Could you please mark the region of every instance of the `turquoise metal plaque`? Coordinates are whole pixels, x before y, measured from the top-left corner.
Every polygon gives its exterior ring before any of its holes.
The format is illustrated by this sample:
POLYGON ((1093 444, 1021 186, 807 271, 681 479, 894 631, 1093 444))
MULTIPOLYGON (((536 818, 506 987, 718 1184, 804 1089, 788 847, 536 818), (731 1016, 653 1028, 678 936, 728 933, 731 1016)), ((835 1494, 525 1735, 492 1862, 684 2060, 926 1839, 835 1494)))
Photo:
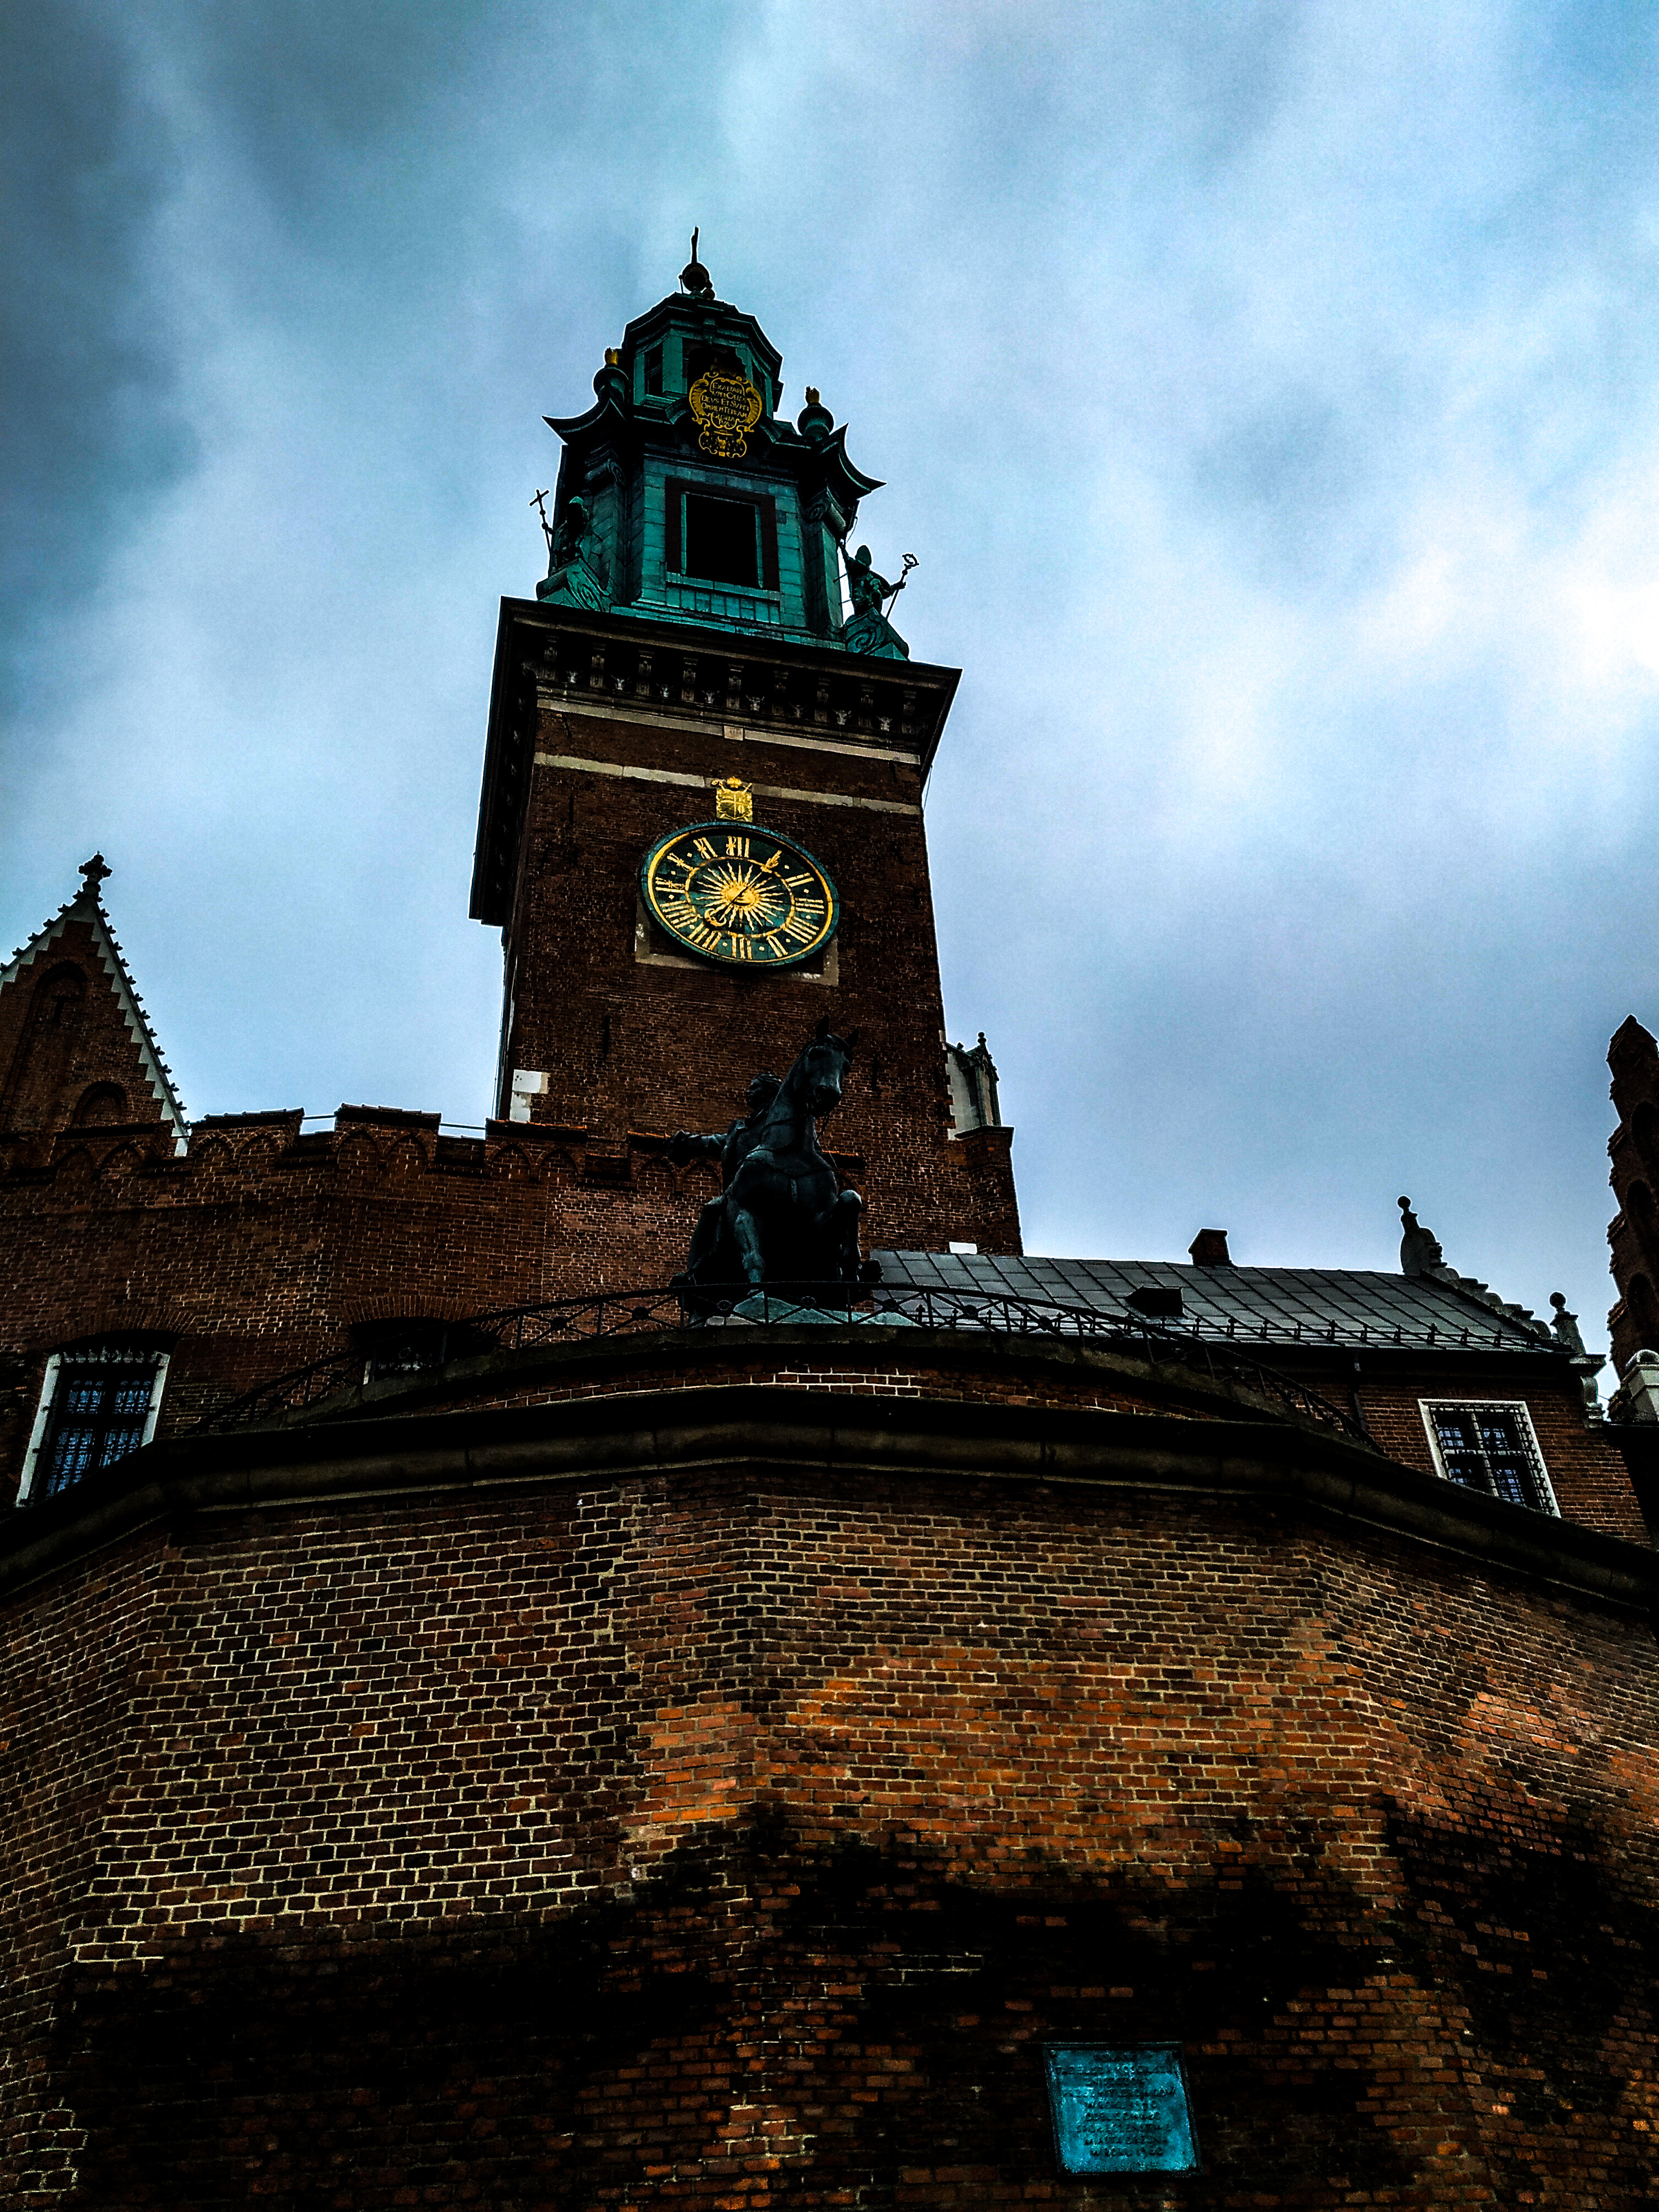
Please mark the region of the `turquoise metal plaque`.
POLYGON ((1045 2061, 1057 2159, 1063 2173, 1178 2172, 1197 2171, 1200 2163, 1180 2046, 1172 2043, 1120 2045, 1073 2044, 1046 2046, 1045 2061))

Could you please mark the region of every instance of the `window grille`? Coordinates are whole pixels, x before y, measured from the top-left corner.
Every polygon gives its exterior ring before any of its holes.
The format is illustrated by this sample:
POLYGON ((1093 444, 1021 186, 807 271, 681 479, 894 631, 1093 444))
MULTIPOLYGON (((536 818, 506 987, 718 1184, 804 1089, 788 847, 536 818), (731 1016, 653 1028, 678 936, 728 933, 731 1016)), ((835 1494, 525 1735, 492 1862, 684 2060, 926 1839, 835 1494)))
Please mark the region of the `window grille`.
POLYGON ((91 1473, 116 1462, 153 1438, 168 1360, 167 1353, 125 1346, 55 1353, 50 1358, 17 1498, 20 1505, 61 1494, 91 1473))
POLYGON ((1462 1402, 1419 1401, 1439 1474, 1447 1480, 1534 1511, 1559 1516, 1559 1509, 1537 1444, 1528 1407, 1522 1401, 1480 1401, 1462 1402))

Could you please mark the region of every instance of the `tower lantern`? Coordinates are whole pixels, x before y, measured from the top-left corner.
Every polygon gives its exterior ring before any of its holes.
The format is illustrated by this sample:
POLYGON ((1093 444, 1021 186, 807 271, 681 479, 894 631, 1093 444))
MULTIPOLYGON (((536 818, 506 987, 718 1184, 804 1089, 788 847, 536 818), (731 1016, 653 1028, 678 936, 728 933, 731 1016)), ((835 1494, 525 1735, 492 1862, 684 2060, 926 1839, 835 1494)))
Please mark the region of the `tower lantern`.
MULTIPOLYGON (((845 544, 865 496, 880 486, 848 457, 845 433, 812 389, 793 424, 782 416, 781 356, 752 316, 720 300, 695 251, 676 292, 631 323, 594 377, 595 404, 582 415, 546 420, 565 444, 553 519, 550 569, 538 592, 543 603, 725 628, 783 639, 847 644, 849 619, 858 612, 847 591, 845 544)), ((891 631, 874 640, 854 631, 851 648, 902 659, 908 649, 891 631)))

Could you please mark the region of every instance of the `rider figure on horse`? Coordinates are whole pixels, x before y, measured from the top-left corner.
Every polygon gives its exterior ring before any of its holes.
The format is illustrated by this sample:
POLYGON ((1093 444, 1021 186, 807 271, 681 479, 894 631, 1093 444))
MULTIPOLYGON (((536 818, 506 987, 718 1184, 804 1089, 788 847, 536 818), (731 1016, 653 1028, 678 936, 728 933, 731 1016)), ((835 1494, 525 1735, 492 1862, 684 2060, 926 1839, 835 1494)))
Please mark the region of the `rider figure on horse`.
POLYGON ((746 1114, 733 1121, 724 1135, 703 1135, 684 1131, 675 1131, 670 1140, 666 1157, 677 1167, 699 1158, 718 1162, 721 1171, 722 1195, 708 1201, 701 1211, 688 1253, 685 1273, 695 1282, 714 1256, 726 1218, 725 1193, 747 1155, 761 1140, 767 1114, 781 1087, 781 1079, 768 1072, 751 1077, 745 1091, 746 1114))
POLYGON ((707 1299, 786 1284, 796 1296, 823 1296, 876 1279, 879 1271, 860 1261, 859 1228, 863 1203, 856 1192, 841 1188, 834 1166, 818 1144, 815 1121, 839 1103, 857 1034, 837 1037, 824 1019, 781 1080, 767 1073, 753 1079, 747 1091, 748 1112, 720 1137, 677 1132, 670 1140, 667 1158, 677 1165, 698 1158, 720 1161, 723 1194, 703 1206, 679 1285, 707 1299))

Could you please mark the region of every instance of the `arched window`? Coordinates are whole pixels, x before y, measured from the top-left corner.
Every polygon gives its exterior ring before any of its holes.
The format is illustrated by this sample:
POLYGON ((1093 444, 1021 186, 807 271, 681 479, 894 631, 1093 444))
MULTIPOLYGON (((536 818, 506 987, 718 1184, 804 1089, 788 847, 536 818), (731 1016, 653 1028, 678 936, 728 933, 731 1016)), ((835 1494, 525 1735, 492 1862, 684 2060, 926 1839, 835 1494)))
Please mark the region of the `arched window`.
POLYGON ((112 1083, 100 1083, 91 1086, 82 1094, 73 1115, 73 1126, 111 1126, 124 1123, 127 1118, 126 1094, 120 1085, 112 1083))
POLYGON ((49 1358, 16 1500, 20 1506, 60 1494, 97 1470, 118 1462, 151 1441, 158 1417, 169 1358, 167 1351, 137 1340, 113 1340, 66 1348, 49 1358))
POLYGON ((1645 1348, 1659 1348, 1659 1308, 1651 1283, 1645 1274, 1639 1273, 1632 1277, 1626 1291, 1625 1300, 1627 1310, 1637 1331, 1639 1345, 1645 1348))

